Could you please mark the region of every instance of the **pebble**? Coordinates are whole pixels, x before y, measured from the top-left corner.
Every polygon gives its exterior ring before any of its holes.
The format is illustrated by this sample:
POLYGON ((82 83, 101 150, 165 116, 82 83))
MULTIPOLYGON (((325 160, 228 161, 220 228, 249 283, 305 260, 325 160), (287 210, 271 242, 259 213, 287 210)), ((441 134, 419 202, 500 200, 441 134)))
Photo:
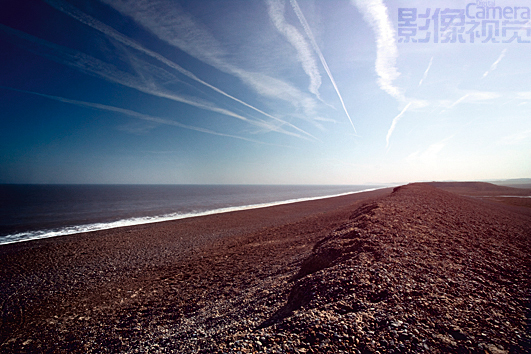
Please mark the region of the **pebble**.
MULTIPOLYGON (((513 234, 511 222, 497 219, 507 229, 503 233, 482 242, 466 231, 474 222, 478 233, 496 217, 484 217, 485 211, 470 211, 469 206, 476 202, 460 199, 456 201, 443 192, 423 195, 408 194, 404 201, 395 195, 393 200, 381 199, 365 219, 351 219, 344 230, 358 230, 355 239, 331 238, 320 246, 323 250, 349 248, 348 242, 358 242, 360 246, 350 251, 330 267, 296 280, 289 278, 297 273, 299 264, 311 251, 301 255, 274 281, 267 277, 249 281, 241 291, 230 296, 231 304, 223 308, 221 299, 195 311, 188 317, 173 318, 162 326, 164 330, 153 329, 148 321, 139 324, 138 331, 152 331, 152 338, 159 338, 161 348, 183 344, 176 353, 207 353, 219 343, 227 344, 222 350, 228 353, 273 353, 288 352, 307 353, 310 347, 314 352, 359 353, 362 347, 380 353, 426 351, 440 352, 460 350, 472 352, 479 349, 495 354, 508 353, 505 349, 490 342, 506 344, 511 334, 525 333, 525 324, 516 316, 524 309, 518 301, 525 299, 526 289, 501 288, 497 278, 490 279, 488 269, 481 267, 481 247, 490 250, 488 242, 520 252, 509 236, 513 234), (304 293, 294 300, 292 295, 295 285, 315 291, 310 303, 304 301, 304 293), (290 310, 270 326, 256 329, 260 322, 282 312, 283 307, 290 310), (379 287, 391 295, 374 303, 370 296, 379 287), (216 320, 223 318, 222 324, 209 327, 207 320, 214 313, 216 320), (490 294, 495 294, 500 305, 494 314, 490 294), (459 213, 443 208, 444 203, 454 203, 459 213), (482 325, 488 317, 500 320, 488 326, 482 325), (504 310, 509 299, 513 299, 510 313, 504 310), (194 331, 194 328, 208 328, 207 332, 194 331), (479 333, 478 337, 470 336, 465 333, 479 333), (378 215, 377 221, 372 222, 373 215, 378 215), (339 313, 347 307, 348 314, 339 313), (440 334, 446 341, 433 335, 440 334), (457 347, 450 346, 454 339, 457 347), (405 228, 403 220, 409 220, 405 228), (471 246, 475 241, 479 246, 471 246)), ((512 260, 494 252, 488 258, 494 268, 509 269, 525 280, 525 275, 513 267, 512 260)), ((119 330, 126 346, 134 347, 131 339, 119 330)), ((150 342, 148 346, 137 345, 139 353, 159 344, 150 342)), ((28 346, 32 339, 17 342, 28 346)), ((94 316, 87 317, 86 323, 92 321, 94 316)), ((203 299, 209 299, 206 292, 203 299)), ((335 234, 343 235, 341 230, 335 234)))

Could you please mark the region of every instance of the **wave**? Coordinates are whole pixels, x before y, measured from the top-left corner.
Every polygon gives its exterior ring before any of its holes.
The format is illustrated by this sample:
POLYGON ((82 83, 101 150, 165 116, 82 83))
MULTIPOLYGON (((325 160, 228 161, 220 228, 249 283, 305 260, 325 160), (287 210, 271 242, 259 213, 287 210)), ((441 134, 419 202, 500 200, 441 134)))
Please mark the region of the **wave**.
POLYGON ((492 195, 490 196, 479 196, 479 198, 531 198, 531 196, 527 196, 511 195, 492 195))
POLYGON ((502 195, 500 196, 494 196, 497 197, 514 198, 531 198, 531 196, 518 196, 506 195, 502 195))
POLYGON ((185 213, 171 213, 157 216, 135 217, 109 222, 94 223, 81 225, 69 226, 52 229, 23 232, 0 237, 0 245, 15 243, 47 238, 97 231, 122 227, 140 225, 175 220, 239 211, 269 207, 300 202, 331 198, 372 191, 389 187, 385 187, 371 188, 362 190, 331 195, 315 197, 311 197, 291 199, 280 201, 255 204, 240 206, 219 208, 210 210, 185 213))

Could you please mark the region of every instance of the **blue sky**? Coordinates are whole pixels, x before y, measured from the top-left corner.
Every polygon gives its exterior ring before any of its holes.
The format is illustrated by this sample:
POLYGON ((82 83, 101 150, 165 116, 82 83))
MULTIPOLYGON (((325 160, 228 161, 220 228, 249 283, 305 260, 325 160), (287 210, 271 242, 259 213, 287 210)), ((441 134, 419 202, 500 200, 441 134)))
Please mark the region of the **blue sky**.
POLYGON ((118 0, 35 1, 15 0, 0 2, 0 183, 171 183, 326 184, 393 183, 426 180, 481 180, 531 177, 531 25, 527 0, 497 1, 490 10, 477 5, 475 1, 291 0, 222 1, 118 0))

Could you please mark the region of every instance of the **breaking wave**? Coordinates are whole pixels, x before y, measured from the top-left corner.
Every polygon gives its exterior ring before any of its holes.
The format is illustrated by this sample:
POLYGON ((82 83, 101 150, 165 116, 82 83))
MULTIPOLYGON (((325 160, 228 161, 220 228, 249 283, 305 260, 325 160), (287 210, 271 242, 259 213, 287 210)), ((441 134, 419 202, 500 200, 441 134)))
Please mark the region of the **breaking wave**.
POLYGON ((24 232, 2 236, 0 239, 0 245, 46 238, 76 234, 130 226, 190 218, 231 212, 275 206, 300 202, 330 198, 372 191, 388 187, 380 187, 376 188, 372 188, 356 191, 316 197, 299 198, 280 201, 263 203, 232 207, 226 207, 209 210, 185 213, 171 213, 157 216, 135 217, 108 222, 93 223, 81 225, 69 226, 51 229, 31 231, 24 232))

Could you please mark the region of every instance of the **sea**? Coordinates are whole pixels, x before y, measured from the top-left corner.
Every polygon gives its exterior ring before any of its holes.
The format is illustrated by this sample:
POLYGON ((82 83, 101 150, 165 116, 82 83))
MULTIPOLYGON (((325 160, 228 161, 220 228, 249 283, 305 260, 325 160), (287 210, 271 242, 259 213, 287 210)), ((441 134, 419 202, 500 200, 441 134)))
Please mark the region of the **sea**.
POLYGON ((236 211, 339 196, 382 188, 386 186, 362 185, 191 185, 27 185, 5 184, 0 186, 0 245, 37 239, 136 225, 236 211))

